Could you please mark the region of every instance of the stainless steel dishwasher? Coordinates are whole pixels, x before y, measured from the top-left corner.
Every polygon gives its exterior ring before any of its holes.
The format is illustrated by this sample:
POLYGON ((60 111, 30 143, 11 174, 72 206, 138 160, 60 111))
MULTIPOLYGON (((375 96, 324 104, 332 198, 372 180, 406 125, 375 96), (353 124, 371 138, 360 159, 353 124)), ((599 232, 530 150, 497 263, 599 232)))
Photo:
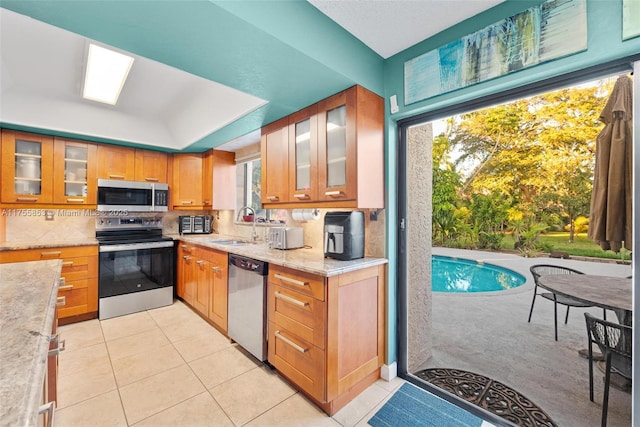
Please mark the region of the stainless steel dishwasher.
POLYGON ((266 293, 268 270, 268 263, 229 253, 229 275, 228 316, 228 336, 261 361, 267 360, 267 316, 266 293))

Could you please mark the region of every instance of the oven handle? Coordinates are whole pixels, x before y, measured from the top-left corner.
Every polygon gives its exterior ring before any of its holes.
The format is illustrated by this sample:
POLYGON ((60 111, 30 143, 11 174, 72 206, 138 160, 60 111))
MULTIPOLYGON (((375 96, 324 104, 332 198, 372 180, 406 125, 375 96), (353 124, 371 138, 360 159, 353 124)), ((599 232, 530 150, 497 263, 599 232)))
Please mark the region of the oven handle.
POLYGON ((99 252, 101 253, 121 251, 132 250, 146 249, 167 248, 175 246, 173 241, 162 241, 160 242, 134 243, 128 244, 106 245, 99 245, 99 252))

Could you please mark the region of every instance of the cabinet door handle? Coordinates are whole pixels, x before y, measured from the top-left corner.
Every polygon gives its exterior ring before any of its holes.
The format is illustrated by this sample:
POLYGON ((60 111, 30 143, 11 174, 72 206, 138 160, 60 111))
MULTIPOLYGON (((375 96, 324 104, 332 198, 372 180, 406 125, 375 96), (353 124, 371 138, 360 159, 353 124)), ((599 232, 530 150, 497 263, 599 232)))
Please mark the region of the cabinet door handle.
POLYGON ((63 268, 64 267, 72 266, 74 263, 74 261, 63 261, 62 264, 63 268))
POLYGON ((84 199, 82 198, 67 198, 67 202, 70 203, 80 203, 84 202, 84 199))
POLYGON ((309 283, 284 276, 277 273, 274 276, 275 278, 283 281, 289 283, 294 284, 301 287, 308 286, 309 283))
POLYGON ((188 246, 184 245, 183 246, 182 244, 181 249, 186 252, 191 252, 192 248, 188 246))
POLYGON ((221 268, 217 266, 213 266, 215 267, 212 267, 212 270, 217 273, 218 272, 222 269, 221 268))
POLYGON ((187 261, 191 259, 193 257, 185 255, 184 254, 183 259, 187 261))
POLYGON ((331 197, 340 197, 344 195, 345 194, 341 191, 337 190, 335 191, 329 191, 325 192, 325 195, 331 197))
POLYGON ((181 204, 184 205, 189 205, 193 204, 193 201, 181 201, 181 204))
POLYGON ((41 256, 43 257, 50 256, 59 256, 61 255, 61 251, 44 251, 46 252, 41 252, 41 256))
POLYGON ((211 205, 211 201, 209 200, 204 200, 203 203, 205 206, 211 205))
POLYGON ((271 195, 272 196, 267 196, 266 199, 270 201, 277 201, 279 200, 279 196, 271 195))
POLYGON ((66 297, 64 296, 58 296, 56 306, 65 306, 66 304, 66 297))
POLYGON ((17 197, 17 201, 26 202, 37 202, 38 200, 38 198, 36 197, 17 197))
POLYGON ((59 286, 58 290, 60 291, 63 290, 68 290, 73 289, 74 286, 72 284, 70 285, 59 286))
POLYGON ((55 402, 56 401, 51 401, 46 404, 39 406, 38 413, 39 415, 47 413, 48 414, 47 418, 47 422, 46 426, 48 427, 52 427, 54 424, 55 402))
POLYGON ((283 300, 299 306, 302 307, 306 307, 310 304, 307 302, 303 302, 289 296, 276 291, 274 295, 275 295, 275 298, 281 299, 283 300))
POLYGON ((308 348, 305 348, 300 346, 289 339, 281 335, 280 331, 275 331, 275 337, 279 338, 280 339, 284 342, 292 347, 296 350, 302 353, 308 352, 308 348))
POLYGON ((204 261, 203 260, 199 260, 195 262, 197 263, 196 264, 200 266, 204 264, 204 261))
POLYGON ((154 182, 158 182, 160 180, 157 178, 149 177, 145 177, 145 180, 148 181, 154 182))
POLYGON ((307 194, 294 194, 293 197, 300 200, 305 200, 310 198, 311 197, 307 194))
POLYGON ((113 174, 109 174, 109 177, 115 179, 123 179, 126 177, 123 175, 113 174))

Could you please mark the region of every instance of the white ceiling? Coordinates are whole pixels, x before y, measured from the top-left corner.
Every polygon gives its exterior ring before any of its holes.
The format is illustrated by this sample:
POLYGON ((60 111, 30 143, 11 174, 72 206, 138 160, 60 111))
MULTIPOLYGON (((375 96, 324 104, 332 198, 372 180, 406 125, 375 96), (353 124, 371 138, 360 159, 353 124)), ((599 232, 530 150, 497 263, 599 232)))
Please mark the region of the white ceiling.
MULTIPOLYGON (((0 7, 0 122, 89 136, 105 140, 123 141, 172 150, 181 150, 263 105, 267 101, 134 54, 135 62, 117 105, 111 106, 82 99, 81 94, 87 38, 0 7)), ((501 0, 308 0, 312 4, 385 59, 445 29, 498 4, 501 0)), ((259 130, 218 147, 232 151, 259 141, 259 130)))
POLYGON ((387 58, 411 46, 500 3, 505 0, 339 0, 307 0, 313 5, 364 43, 381 56, 387 58))

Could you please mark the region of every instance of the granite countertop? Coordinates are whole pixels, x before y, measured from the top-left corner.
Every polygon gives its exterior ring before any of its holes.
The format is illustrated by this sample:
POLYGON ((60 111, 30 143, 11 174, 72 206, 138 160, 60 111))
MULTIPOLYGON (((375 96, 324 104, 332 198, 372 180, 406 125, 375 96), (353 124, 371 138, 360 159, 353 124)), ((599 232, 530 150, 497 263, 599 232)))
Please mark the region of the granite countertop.
POLYGON ((65 247, 82 246, 93 245, 97 245, 98 241, 94 238, 89 238, 85 239, 63 240, 50 241, 18 242, 0 242, 0 251, 20 250, 31 249, 40 249, 44 248, 65 247))
POLYGON ((286 250, 274 249, 269 248, 265 242, 251 243, 240 246, 219 244, 212 241, 228 238, 233 239, 235 237, 216 234, 209 235, 177 235, 172 237, 186 242, 224 251, 286 267, 322 276, 328 277, 383 264, 389 261, 385 258, 367 257, 359 259, 344 261, 324 258, 324 253, 317 250, 303 248, 286 250))
POLYGON ((0 353, 0 377, 2 381, 0 385, 0 426, 33 426, 37 424, 38 410, 42 402, 42 392, 46 369, 50 335, 52 330, 57 299, 58 283, 62 265, 60 260, 38 261, 0 264, 0 308, 0 338, 3 347, 0 353))

